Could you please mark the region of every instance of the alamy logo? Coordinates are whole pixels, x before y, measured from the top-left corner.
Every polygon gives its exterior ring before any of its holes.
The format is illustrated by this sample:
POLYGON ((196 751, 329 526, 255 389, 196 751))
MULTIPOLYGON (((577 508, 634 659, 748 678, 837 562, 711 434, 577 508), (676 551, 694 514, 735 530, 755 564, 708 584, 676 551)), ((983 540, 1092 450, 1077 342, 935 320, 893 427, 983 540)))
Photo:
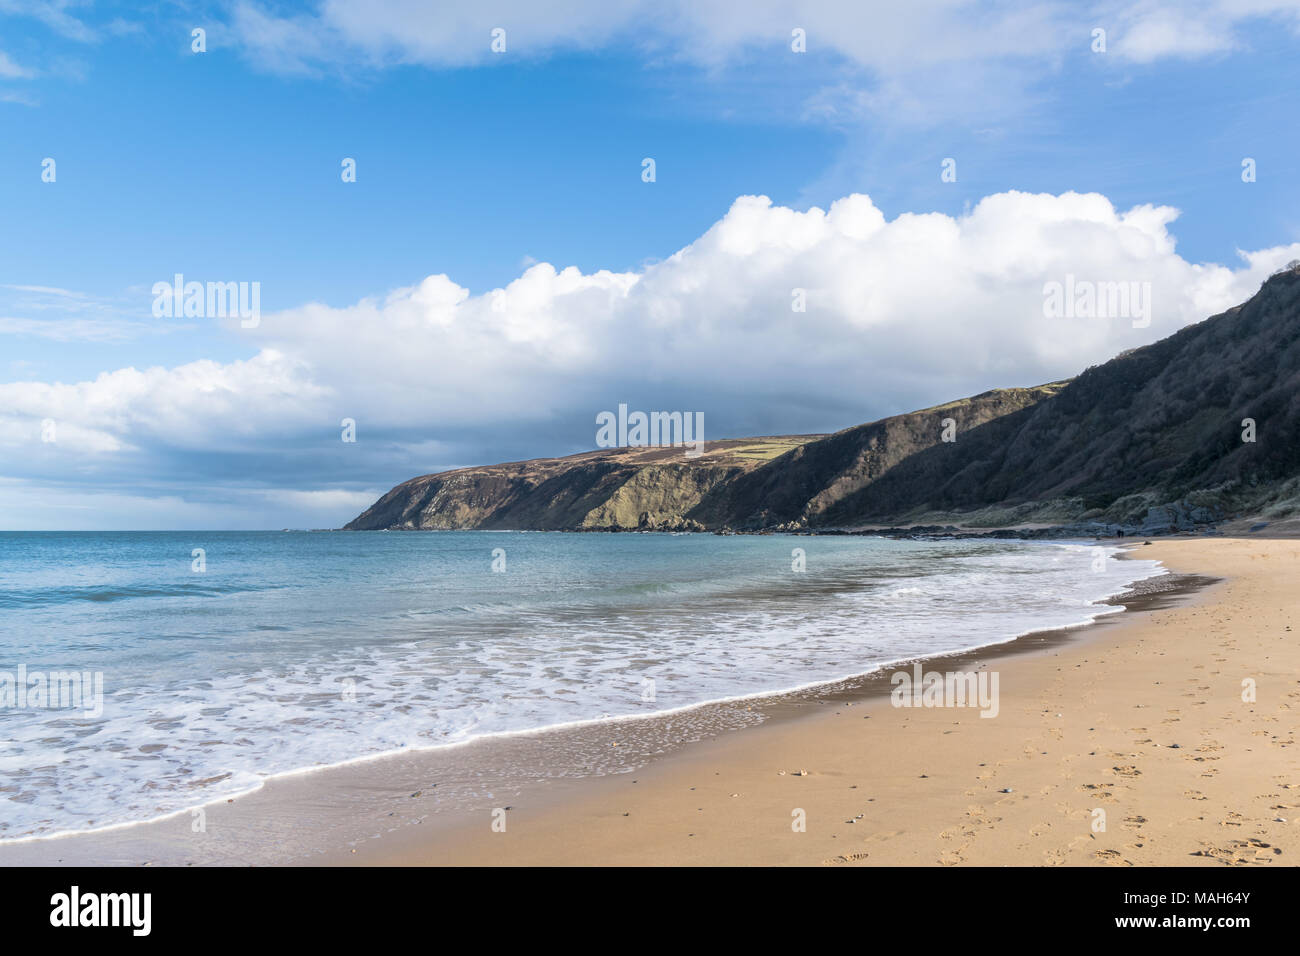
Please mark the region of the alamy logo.
POLYGON ((151 893, 82 893, 77 885, 73 885, 68 893, 56 893, 51 898, 50 925, 56 927, 130 927, 136 937, 148 936, 151 931, 151 893))
POLYGON ((256 328, 260 323, 260 282, 185 282, 183 274, 174 274, 172 283, 156 282, 151 290, 154 297, 152 313, 156 318, 213 318, 240 317, 242 328, 256 328))
POLYGON ((25 665, 19 665, 17 673, 0 672, 0 709, 79 709, 87 718, 99 718, 103 712, 103 672, 49 671, 28 671, 25 665))
POLYGON ((1046 318, 1131 318, 1133 328, 1147 328, 1151 321, 1151 283, 1147 281, 1115 281, 1097 282, 1089 280, 1079 280, 1072 274, 1066 274, 1065 282, 1049 281, 1043 285, 1043 313, 1046 318))
POLYGON ((704 451, 704 417, 702 412, 628 412, 627 404, 619 404, 617 413, 603 410, 596 415, 596 445, 601 448, 628 447, 684 446, 688 449, 685 454, 689 459, 699 457, 704 451))
POLYGON ((999 711, 998 694, 998 673, 986 671, 972 672, 923 672, 922 663, 913 664, 912 672, 902 671, 896 672, 891 679, 894 689, 891 693, 891 703, 896 707, 978 707, 981 711, 980 718, 996 717, 999 711))

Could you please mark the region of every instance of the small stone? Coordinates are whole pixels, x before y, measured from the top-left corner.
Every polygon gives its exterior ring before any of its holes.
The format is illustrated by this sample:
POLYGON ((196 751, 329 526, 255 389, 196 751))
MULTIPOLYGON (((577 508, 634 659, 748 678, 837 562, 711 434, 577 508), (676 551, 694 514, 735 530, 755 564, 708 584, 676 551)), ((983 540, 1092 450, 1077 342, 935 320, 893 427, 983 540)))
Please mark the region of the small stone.
POLYGON ((1004 788, 1000 790, 1000 792, 1008 794, 1015 792, 1012 788, 1004 788))

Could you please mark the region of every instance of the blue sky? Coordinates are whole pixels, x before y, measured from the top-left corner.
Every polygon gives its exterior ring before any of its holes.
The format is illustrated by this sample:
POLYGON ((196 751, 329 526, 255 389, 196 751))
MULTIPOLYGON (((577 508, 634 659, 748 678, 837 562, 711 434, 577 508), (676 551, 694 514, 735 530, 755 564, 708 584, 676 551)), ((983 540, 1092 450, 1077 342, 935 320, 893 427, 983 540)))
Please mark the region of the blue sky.
POLYGON ((996 316, 1017 283, 1040 286, 1044 242, 1059 262, 1091 263, 1101 277, 1156 276, 1167 304, 1145 341, 1229 303, 1299 239, 1297 5, 1241 17, 1232 4, 921 4, 912 12, 829 3, 745 6, 711 17, 671 5, 574 3, 547 17, 514 3, 480 16, 475 5, 349 4, 42 4, 0 0, 0 424, 0 527, 269 527, 340 524, 395 481, 434 469, 590 448, 593 413, 627 399, 660 408, 704 408, 713 435, 829 430, 997 385, 1070 374, 1137 341, 1129 328, 1060 331, 1051 342, 1011 347, 996 316), (740 268, 724 242, 725 265, 707 258, 708 237, 743 195, 769 197, 768 218, 820 209, 862 193, 891 225, 888 248, 835 253, 839 271, 818 278, 834 309, 801 363, 781 352, 787 314, 756 305, 747 284, 797 266, 779 225, 740 268), (916 301, 908 289, 849 297, 856 276, 915 241, 911 287, 936 284, 922 262, 928 246, 987 198, 1012 191, 1036 194, 1100 193, 1118 213, 1146 205, 1178 210, 1155 226, 1115 222, 1097 232, 1092 213, 1035 204, 1022 236, 1014 209, 968 225, 955 257, 997 288, 961 321, 985 331, 959 367, 934 353, 961 303, 916 301), (463 291, 464 324, 473 306, 540 263, 640 278, 635 290, 551 289, 525 301, 499 355, 467 332, 411 335, 404 305, 382 308, 395 292, 442 274, 463 291), (197 280, 260 282, 264 324, 253 334, 210 319, 154 318, 150 287, 178 272, 197 280), (421 376, 389 378, 384 342, 413 355, 427 349, 430 376, 460 381, 426 394, 421 376), (898 355, 874 375, 818 364, 853 350, 898 355), (929 346, 873 316, 885 302, 912 326, 934 320, 929 346), (125 369, 153 369, 156 381, 76 388, 125 369), (363 408, 358 445, 340 449, 337 418, 363 408), (48 418, 67 424, 61 441, 23 451, 48 418), (1023 244, 1036 265, 987 261, 1023 244), (750 375, 710 373, 727 360, 729 343, 750 375), (919 214, 936 237, 911 238, 908 214, 919 214), (488 50, 491 25, 507 29, 506 53, 488 50), (807 53, 790 50, 790 29, 806 25, 807 53), (340 181, 342 158, 357 159, 357 183, 340 181), (207 52, 191 52, 192 28, 207 30, 207 52), (956 159, 957 182, 940 181, 943 158, 956 159), (1257 161, 1257 182, 1241 182, 1243 158, 1257 161), (656 159, 656 182, 641 181, 642 158, 656 159), (56 160, 56 182, 41 182, 43 158, 56 160), (1250 271, 1237 252, 1270 251, 1250 271), (1107 29, 1107 52, 1091 49, 1097 26, 1107 29), (215 390, 221 408, 186 403, 215 390), (689 246, 697 262, 663 262, 689 246), (1050 223, 1083 219, 1068 235, 1050 223))

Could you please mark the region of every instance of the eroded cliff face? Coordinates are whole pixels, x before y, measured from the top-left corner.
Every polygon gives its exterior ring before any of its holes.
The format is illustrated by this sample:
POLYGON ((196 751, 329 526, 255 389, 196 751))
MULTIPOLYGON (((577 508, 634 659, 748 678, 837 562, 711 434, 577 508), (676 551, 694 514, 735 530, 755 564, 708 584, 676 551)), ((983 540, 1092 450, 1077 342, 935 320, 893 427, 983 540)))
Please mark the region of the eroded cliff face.
POLYGON ((1149 511, 1167 508, 1222 517, 1235 513, 1266 513, 1295 497, 1295 484, 1300 475, 1300 267, 1274 275, 1245 303, 1083 372, 1043 401, 962 432, 956 442, 917 451, 869 487, 846 496, 822 513, 826 525, 925 522, 927 516, 984 514, 976 520, 984 524, 1012 524, 1019 518, 1078 519, 1144 526, 1152 521, 1149 511))
POLYGON ((869 487, 909 457, 943 442, 945 428, 953 439, 993 420, 1018 412, 1056 394, 1065 383, 1055 383, 1031 388, 996 389, 972 397, 846 429, 814 442, 806 443, 762 467, 737 477, 704 501, 689 515, 707 525, 744 529, 813 527, 824 523, 825 516, 841 502, 857 494, 870 495, 869 487))
POLYGON ((813 435, 714 441, 707 443, 701 456, 689 458, 684 448, 619 448, 570 456, 464 469, 419 477, 398 485, 347 526, 348 530, 406 529, 567 530, 702 530, 706 525, 688 516, 710 492, 794 448, 824 436, 813 435))
POLYGON ((707 442, 705 455, 688 459, 683 448, 625 448, 446 472, 413 479, 393 489, 346 527, 353 529, 660 530, 846 528, 950 522, 976 527, 1085 521, 1155 528, 1163 509, 1205 524, 1233 513, 1286 514, 1300 503, 1300 272, 1300 266, 1273 276, 1250 301, 1143 348, 1131 350, 1070 380, 1029 388, 1007 388, 827 434, 707 442), (1242 441, 1246 418, 1257 440, 1242 441))
POLYGON ((830 507, 863 488, 918 451, 941 442, 947 419, 958 432, 1021 409, 1057 392, 1060 385, 994 390, 974 397, 856 427, 829 436, 805 435, 706 442, 704 455, 690 459, 682 448, 625 448, 452 471, 420 477, 400 484, 346 527, 350 530, 402 529, 567 530, 742 530, 815 525, 830 507))

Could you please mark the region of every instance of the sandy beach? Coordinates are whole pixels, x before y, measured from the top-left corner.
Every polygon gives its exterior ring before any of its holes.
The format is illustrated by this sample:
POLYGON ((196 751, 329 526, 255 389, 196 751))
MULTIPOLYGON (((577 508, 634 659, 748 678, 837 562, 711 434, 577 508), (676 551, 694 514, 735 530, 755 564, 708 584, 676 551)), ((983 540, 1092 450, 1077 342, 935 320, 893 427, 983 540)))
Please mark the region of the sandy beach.
POLYGON ((896 707, 889 680, 901 667, 796 693, 715 703, 664 715, 488 738, 464 746, 407 752, 277 777, 251 793, 151 822, 52 840, 19 841, 0 848, 0 865, 102 865, 1009 865, 1289 865, 1300 858, 1300 754, 1294 745, 1300 698, 1300 652, 1295 639, 1300 538, 1174 537, 1132 547, 1132 556, 1158 560, 1174 574, 1139 583, 1153 593, 1116 599, 1129 609, 1080 628, 1033 633, 1012 642, 925 661, 924 671, 997 674, 996 717, 977 707, 896 707))
POLYGON ((796 719, 775 721, 690 745, 629 774, 571 790, 562 801, 508 809, 504 833, 494 829, 488 815, 421 836, 414 827, 338 855, 334 862, 493 865, 1013 865, 1017 866, 1288 865, 1300 858, 1300 752, 1293 746, 1300 705, 1300 649, 1296 637, 1300 542, 1292 539, 1200 538, 1162 540, 1137 550, 1173 570, 1223 579, 1175 606, 1121 615, 1036 653, 1002 656, 988 663, 1000 673, 1000 712, 990 720, 971 707, 900 708, 884 697, 827 703, 796 719), (795 832, 800 810, 807 829, 795 832))

